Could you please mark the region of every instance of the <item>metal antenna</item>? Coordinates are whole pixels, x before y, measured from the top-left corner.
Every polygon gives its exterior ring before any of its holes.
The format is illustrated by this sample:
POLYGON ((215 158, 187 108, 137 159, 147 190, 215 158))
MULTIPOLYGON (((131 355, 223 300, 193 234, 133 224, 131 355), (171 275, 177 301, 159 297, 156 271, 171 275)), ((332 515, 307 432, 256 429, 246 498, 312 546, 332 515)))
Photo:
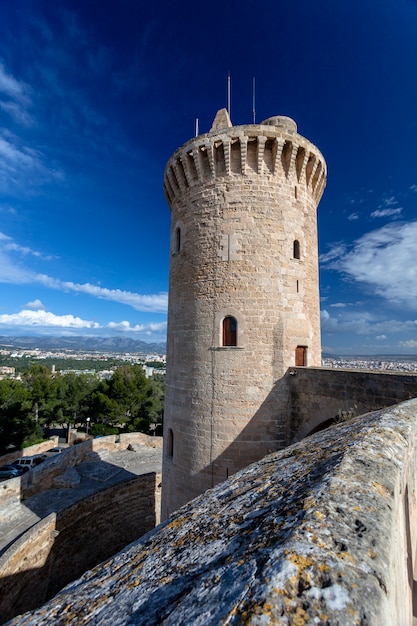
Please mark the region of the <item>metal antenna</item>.
POLYGON ((252 94, 252 108, 253 118, 253 122, 255 125, 256 116, 255 97, 255 77, 253 77, 252 94))
POLYGON ((199 133, 199 118, 196 118, 195 123, 195 136, 197 137, 199 133))
POLYGON ((231 82, 230 71, 228 72, 227 89, 227 108, 229 116, 230 118, 231 116, 231 82))

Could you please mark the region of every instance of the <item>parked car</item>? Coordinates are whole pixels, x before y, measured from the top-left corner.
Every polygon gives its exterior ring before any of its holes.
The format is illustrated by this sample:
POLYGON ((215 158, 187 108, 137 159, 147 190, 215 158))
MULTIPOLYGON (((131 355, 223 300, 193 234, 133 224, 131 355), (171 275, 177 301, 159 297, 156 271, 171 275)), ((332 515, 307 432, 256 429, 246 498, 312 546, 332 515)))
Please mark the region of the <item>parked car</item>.
POLYGON ((11 464, 16 468, 23 470, 23 472, 26 472, 38 465, 44 461, 47 455, 38 455, 23 457, 17 459, 11 464))
POLYGON ((50 457, 61 453, 68 448, 66 448, 58 446, 47 450, 44 454, 47 456, 45 457, 50 457))
POLYGON ((21 469, 11 464, 9 465, 5 465, 1 467, 0 468, 0 480, 2 480, 12 478, 19 476, 25 472, 21 469))

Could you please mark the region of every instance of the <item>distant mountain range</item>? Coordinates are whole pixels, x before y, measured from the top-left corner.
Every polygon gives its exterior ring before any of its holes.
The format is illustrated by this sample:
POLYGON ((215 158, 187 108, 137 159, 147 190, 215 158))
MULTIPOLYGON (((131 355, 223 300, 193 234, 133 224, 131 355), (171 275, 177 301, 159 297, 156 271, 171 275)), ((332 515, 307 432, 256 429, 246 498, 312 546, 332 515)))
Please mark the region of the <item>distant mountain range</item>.
POLYGON ((62 349, 86 351, 109 352, 141 352, 147 354, 155 353, 163 355, 166 351, 166 343, 148 343, 143 341, 122 337, 88 337, 78 336, 64 337, 42 336, 26 336, 16 337, 0 336, 0 348, 9 347, 24 349, 58 350, 62 349))

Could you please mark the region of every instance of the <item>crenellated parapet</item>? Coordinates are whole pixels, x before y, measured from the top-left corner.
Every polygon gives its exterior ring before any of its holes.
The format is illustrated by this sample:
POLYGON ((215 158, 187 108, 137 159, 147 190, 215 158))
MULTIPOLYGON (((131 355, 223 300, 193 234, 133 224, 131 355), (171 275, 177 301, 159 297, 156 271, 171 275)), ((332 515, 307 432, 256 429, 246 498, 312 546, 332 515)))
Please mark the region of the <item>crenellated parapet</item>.
POLYGON ((167 199, 170 204, 186 190, 198 185, 232 176, 250 176, 254 174, 273 178, 282 176, 298 185, 303 185, 318 203, 325 188, 327 175, 325 160, 319 150, 309 141, 297 133, 295 121, 283 116, 275 116, 266 120, 260 124, 255 124, 224 128, 201 135, 187 142, 173 154, 165 169, 164 188, 167 199))

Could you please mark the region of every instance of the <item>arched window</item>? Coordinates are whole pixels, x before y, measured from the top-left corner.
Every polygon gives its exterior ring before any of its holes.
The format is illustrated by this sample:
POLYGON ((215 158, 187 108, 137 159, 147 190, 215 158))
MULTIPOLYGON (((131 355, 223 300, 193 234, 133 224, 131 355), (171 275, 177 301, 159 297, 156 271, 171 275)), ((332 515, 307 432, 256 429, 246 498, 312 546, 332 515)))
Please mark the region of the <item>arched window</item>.
POLYGON ((222 331, 222 346, 237 346, 237 321, 233 316, 228 316, 223 319, 222 331))
POLYGON ((300 259, 300 244, 298 240, 294 240, 293 245, 293 258, 298 259, 300 259))
POLYGON ((181 248, 181 228, 178 226, 175 231, 175 251, 176 253, 180 252, 181 248))

